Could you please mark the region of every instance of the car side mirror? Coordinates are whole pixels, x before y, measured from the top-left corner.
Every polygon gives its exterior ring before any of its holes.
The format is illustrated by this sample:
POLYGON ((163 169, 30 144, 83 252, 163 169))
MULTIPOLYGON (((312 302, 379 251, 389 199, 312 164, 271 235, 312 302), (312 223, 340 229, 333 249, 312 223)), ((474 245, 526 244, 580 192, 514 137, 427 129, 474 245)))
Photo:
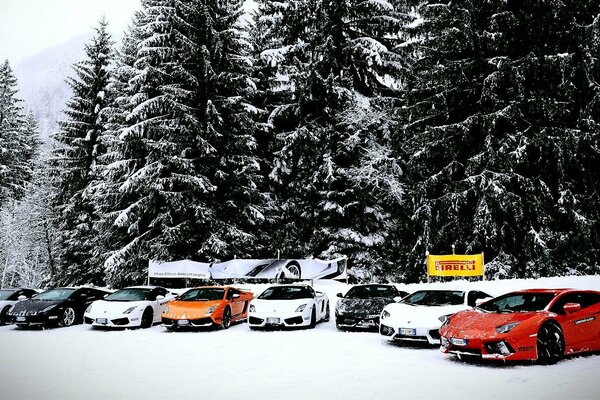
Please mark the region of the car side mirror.
POLYGON ((240 298, 240 294, 236 293, 234 294, 233 294, 232 298, 235 299, 240 298))
POLYGON ((563 306, 563 310, 564 310, 566 314, 571 314, 580 310, 581 310, 581 304, 577 303, 568 303, 563 306))
POLYGON ((342 293, 337 293, 336 296, 340 298, 344 298, 343 297, 342 293))
POLYGON ((105 294, 101 297, 104 298, 108 297, 109 294, 105 294))
POLYGON ((18 296, 18 301, 22 301, 27 299, 27 296, 23 295, 19 295, 21 296, 18 296))
POLYGON ((403 299, 402 298, 401 296, 397 296, 393 298, 394 302, 399 302, 403 299))
POLYGON ((161 295, 157 295, 156 298, 156 300, 160 302, 161 300, 162 302, 165 298, 165 296, 161 295))
POLYGON ((482 304, 486 302, 492 298, 486 297, 486 298, 482 298, 476 299, 475 304, 476 307, 478 307, 482 304))

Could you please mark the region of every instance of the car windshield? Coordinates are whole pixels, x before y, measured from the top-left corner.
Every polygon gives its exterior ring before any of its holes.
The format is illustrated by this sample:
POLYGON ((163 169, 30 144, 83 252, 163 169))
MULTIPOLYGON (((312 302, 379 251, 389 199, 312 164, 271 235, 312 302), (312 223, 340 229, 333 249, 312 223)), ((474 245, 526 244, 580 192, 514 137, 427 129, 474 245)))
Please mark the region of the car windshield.
POLYGON ((76 289, 60 288, 55 289, 51 289, 41 293, 35 296, 35 300, 66 300, 71 294, 75 292, 76 289))
POLYGON ((398 292, 393 287, 389 286, 381 285, 369 285, 367 286, 356 286, 352 288, 346 293, 345 298, 358 299, 383 298, 392 298, 398 296, 398 292))
POLYGON ((191 289, 179 296, 178 300, 185 301, 207 301, 222 300, 224 297, 225 289, 221 288, 199 288, 195 289, 191 289))
POLYGON ((551 300, 555 297, 556 293, 510 293, 486 302, 478 307, 479 309, 490 312, 502 313, 519 312, 526 312, 544 310, 551 300))
POLYGON ((15 293, 15 290, 0 290, 0 300, 6 300, 12 295, 15 293))
POLYGON ((257 299, 276 300, 292 300, 310 298, 314 297, 311 291, 308 287, 296 286, 279 286, 266 289, 257 299))
POLYGON ((116 291, 105 298, 106 301, 132 301, 155 300, 150 298, 151 293, 151 289, 145 288, 127 288, 116 291))
POLYGON ((418 291, 410 295, 402 300, 403 303, 414 305, 436 306, 449 305, 459 305, 464 303, 464 298, 465 292, 461 291, 435 290, 428 290, 424 291, 418 291))

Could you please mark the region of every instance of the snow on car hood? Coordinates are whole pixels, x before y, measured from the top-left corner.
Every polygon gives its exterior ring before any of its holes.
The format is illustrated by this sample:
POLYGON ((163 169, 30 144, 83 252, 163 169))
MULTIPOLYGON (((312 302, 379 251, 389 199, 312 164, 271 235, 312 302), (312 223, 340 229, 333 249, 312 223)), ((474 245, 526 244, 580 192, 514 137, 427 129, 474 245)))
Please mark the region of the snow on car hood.
POLYGON ((340 298, 336 305, 336 311, 340 314, 348 314, 360 316, 367 315, 379 315, 386 305, 394 302, 394 300, 390 298, 374 298, 366 299, 344 298, 340 298))
POLYGON ((381 321, 386 325, 396 327, 427 327, 433 328, 441 326, 442 323, 438 317, 456 313, 469 307, 462 305, 428 306, 416 305, 410 305, 403 303, 394 303, 386 306, 384 310, 388 312, 391 316, 381 321))
POLYGON ((304 304, 309 304, 313 302, 313 299, 305 298, 306 299, 288 300, 267 300, 257 299, 253 300, 251 304, 254 305, 255 309, 257 313, 293 313, 300 306, 304 304))

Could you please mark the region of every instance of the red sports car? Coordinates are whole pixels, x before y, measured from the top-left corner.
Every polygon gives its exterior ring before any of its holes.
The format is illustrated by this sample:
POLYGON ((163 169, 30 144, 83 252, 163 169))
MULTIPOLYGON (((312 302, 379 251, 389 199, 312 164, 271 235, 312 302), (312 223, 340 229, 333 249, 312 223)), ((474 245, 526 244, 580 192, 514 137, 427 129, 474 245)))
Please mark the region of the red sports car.
POLYGON ((576 353, 600 350, 600 292, 585 290, 561 289, 533 289, 509 293, 486 302, 474 309, 459 312, 447 319, 440 329, 442 348, 442 352, 463 355, 477 356, 487 359, 514 360, 535 360, 544 364, 556 362, 566 355, 576 353))

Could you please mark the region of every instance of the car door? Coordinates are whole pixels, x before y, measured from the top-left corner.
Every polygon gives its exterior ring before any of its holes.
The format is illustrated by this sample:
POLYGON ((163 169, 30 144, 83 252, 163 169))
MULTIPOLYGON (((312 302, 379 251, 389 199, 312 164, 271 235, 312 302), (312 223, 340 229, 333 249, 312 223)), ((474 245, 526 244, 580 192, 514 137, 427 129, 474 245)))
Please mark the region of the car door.
POLYGON ((549 310, 557 314, 556 318, 562 328, 566 347, 571 348, 575 351, 583 350, 591 344, 595 343, 599 347, 600 325, 600 294, 582 291, 580 292, 569 292, 557 298, 549 310), (564 306, 570 303, 580 304, 581 309, 570 313, 564 310, 564 306))
POLYGON ((244 302, 241 298, 241 292, 234 288, 229 288, 226 297, 230 305, 233 319, 243 313, 244 306, 244 302))

